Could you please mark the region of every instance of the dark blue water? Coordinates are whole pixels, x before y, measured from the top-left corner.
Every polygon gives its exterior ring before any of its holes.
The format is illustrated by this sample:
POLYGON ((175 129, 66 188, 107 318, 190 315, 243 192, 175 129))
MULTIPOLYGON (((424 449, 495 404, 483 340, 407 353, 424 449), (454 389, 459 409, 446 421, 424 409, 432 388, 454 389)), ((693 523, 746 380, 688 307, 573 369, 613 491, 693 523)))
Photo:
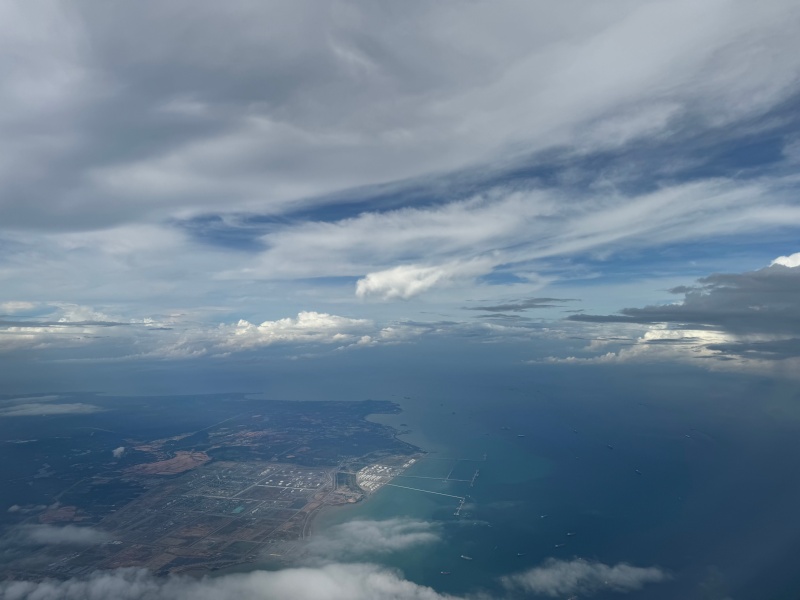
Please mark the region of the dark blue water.
MULTIPOLYGON (((403 438, 429 451, 428 457, 406 474, 444 478, 453 466, 464 479, 480 468, 476 484, 407 477, 394 483, 469 498, 461 517, 453 516, 457 499, 392 487, 383 489, 363 505, 322 515, 320 531, 351 518, 382 519, 403 516, 441 523, 443 541, 387 556, 385 563, 401 568, 408 578, 447 592, 500 591, 498 577, 535 566, 552 557, 567 560, 577 557, 612 565, 623 561, 640 567, 658 566, 670 572, 671 581, 648 586, 628 598, 796 598, 800 589, 800 521, 795 514, 800 502, 800 478, 796 477, 800 446, 797 390, 793 384, 774 380, 666 369, 571 369, 541 367, 507 374, 507 382, 481 378, 451 385, 410 385, 402 414, 375 418, 399 428, 404 422, 413 432, 403 438)), ((598 593, 597 599, 619 595, 598 593)))

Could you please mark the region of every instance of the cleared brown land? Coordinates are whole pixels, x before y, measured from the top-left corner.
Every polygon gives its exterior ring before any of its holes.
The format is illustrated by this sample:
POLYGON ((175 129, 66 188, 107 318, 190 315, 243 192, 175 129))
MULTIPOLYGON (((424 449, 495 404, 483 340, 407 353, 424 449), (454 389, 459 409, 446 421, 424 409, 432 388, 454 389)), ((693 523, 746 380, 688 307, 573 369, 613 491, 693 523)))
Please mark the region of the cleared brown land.
POLYGON ((165 460, 135 466, 129 469, 129 472, 141 475, 173 475, 187 471, 202 465, 209 461, 210 457, 204 452, 184 451, 178 451, 175 457, 165 460))

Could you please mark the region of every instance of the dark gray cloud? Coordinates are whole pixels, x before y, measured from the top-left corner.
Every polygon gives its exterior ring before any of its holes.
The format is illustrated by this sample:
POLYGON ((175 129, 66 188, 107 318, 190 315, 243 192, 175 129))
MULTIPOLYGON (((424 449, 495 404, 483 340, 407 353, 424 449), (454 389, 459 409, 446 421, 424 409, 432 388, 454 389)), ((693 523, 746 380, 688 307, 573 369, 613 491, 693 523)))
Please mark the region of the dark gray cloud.
POLYGON ((764 334, 787 336, 800 332, 800 312, 796 311, 800 303, 800 269, 774 265, 760 270, 736 274, 715 274, 698 280, 699 286, 679 289, 676 293, 684 293, 683 301, 674 304, 622 309, 619 315, 570 315, 567 320, 603 323, 634 323, 645 324, 666 323, 696 328, 713 328, 737 335, 764 334))
POLYGON ((675 338, 643 338, 639 343, 649 345, 677 345, 700 346, 718 354, 719 358, 737 357, 764 360, 782 359, 800 356, 800 313, 796 310, 800 303, 800 268, 775 264, 759 270, 735 274, 715 274, 699 279, 696 286, 681 286, 670 291, 683 295, 682 301, 672 304, 622 309, 618 315, 599 315, 577 314, 568 316, 567 320, 591 323, 618 323, 652 325, 663 324, 673 329, 724 334, 725 340, 712 336, 694 336, 684 333, 675 338))
POLYGON ((559 307, 564 303, 578 301, 578 299, 542 297, 540 298, 532 298, 495 305, 489 305, 470 307, 463 307, 467 310, 494 312, 502 313, 503 312, 521 312, 532 309, 549 308, 559 307))

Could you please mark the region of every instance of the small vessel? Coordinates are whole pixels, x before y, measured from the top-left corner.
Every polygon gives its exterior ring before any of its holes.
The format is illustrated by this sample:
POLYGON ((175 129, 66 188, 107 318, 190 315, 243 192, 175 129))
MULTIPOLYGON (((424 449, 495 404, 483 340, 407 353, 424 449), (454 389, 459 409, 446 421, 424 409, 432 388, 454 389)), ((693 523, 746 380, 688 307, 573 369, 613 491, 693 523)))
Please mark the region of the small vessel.
POLYGON ((448 575, 452 573, 448 571, 440 571, 440 574, 444 575, 448 575))
POLYGON ((546 518, 550 515, 545 514, 541 514, 540 517, 542 519, 546 518))
POLYGON ((517 556, 520 557, 525 555, 525 553, 519 553, 518 551, 517 556))
POLYGON ((465 560, 473 560, 473 558, 465 555, 462 555, 459 557, 465 560))
POLYGON ((640 470, 636 469, 635 468, 635 473, 639 475, 642 475, 642 472, 640 470))
POLYGON ((559 543, 554 545, 555 548, 559 548, 567 545, 565 544, 567 543, 559 543))
POLYGON ((611 445, 609 444, 605 445, 607 446, 607 448, 612 450, 615 448, 611 445))
POLYGON ((567 532, 566 535, 569 536, 573 536, 577 534, 574 532, 567 532))
POLYGON ((519 438, 521 438, 525 437, 525 434, 517 434, 518 439, 519 438))

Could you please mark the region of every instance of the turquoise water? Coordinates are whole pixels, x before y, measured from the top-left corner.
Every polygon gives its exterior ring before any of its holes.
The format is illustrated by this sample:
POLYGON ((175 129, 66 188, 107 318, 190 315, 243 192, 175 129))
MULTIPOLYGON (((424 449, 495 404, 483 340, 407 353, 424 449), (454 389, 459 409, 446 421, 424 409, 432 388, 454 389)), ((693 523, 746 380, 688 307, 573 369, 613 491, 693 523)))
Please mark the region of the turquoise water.
POLYGON ((437 392, 426 394, 422 384, 408 398, 387 396, 404 406, 401 414, 372 417, 381 422, 412 432, 402 438, 428 451, 428 456, 405 474, 420 477, 397 479, 394 483, 457 496, 470 495, 461 516, 453 516, 458 499, 387 486, 364 503, 322 514, 315 527, 319 533, 350 519, 387 519, 400 516, 435 522, 441 527, 441 541, 384 556, 380 562, 399 568, 409 579, 448 592, 500 591, 498 577, 533 567, 552 557, 568 560, 576 557, 613 564, 623 561, 642 567, 657 565, 670 571, 672 580, 628 595, 633 598, 717 598, 734 597, 789 598, 800 582, 793 566, 800 540, 800 524, 793 514, 800 503, 800 485, 785 470, 800 457, 796 398, 774 382, 746 378, 654 372, 631 379, 625 373, 586 369, 581 378, 564 378, 564 371, 541 369, 513 380, 513 384, 433 386, 437 392), (481 471, 474 484, 441 481, 455 464, 451 477, 467 479, 477 469, 481 471))

